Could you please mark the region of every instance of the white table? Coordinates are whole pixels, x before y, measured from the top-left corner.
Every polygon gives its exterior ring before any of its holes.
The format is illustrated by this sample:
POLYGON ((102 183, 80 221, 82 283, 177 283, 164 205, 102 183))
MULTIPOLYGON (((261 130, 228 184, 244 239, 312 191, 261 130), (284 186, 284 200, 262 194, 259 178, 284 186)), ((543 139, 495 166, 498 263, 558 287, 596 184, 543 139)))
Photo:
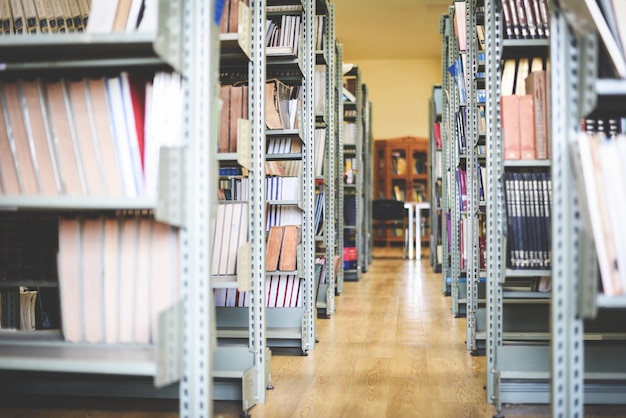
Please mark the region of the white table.
POLYGON ((405 202, 404 206, 408 211, 408 259, 413 259, 415 254, 414 247, 414 235, 418 240, 416 248, 418 255, 414 258, 418 259, 421 258, 421 232, 420 234, 421 229, 422 211, 430 208, 430 202, 405 202))

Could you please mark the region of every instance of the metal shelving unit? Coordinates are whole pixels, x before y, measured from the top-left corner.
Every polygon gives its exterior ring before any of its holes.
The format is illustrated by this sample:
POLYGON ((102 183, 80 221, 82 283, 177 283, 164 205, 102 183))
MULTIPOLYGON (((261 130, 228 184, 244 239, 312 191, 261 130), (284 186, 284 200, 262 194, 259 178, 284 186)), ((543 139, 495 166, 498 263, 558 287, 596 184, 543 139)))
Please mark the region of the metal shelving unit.
POLYGON ((217 79, 217 28, 214 2, 208 0, 160 2, 158 33, 93 35, 71 34, 56 36, 11 36, 0 39, 0 53, 3 57, 3 78, 30 75, 88 75, 120 70, 138 69, 152 71, 165 68, 183 74, 184 106, 183 147, 163 152, 160 173, 169 179, 169 188, 163 186, 159 199, 113 199, 22 197, 13 198, 0 196, 0 205, 5 210, 23 209, 69 211, 152 208, 157 219, 179 228, 180 243, 181 302, 161 315, 160 342, 143 346, 93 344, 89 346, 65 342, 59 333, 30 333, 26 336, 19 332, 0 333, 0 369, 3 393, 44 393, 56 395, 99 395, 179 398, 180 415, 184 417, 210 417, 212 389, 211 371, 213 363, 211 342, 214 335, 213 307, 208 273, 210 269, 208 237, 215 200, 216 187, 215 175, 207 162, 216 159, 210 145, 214 139, 209 116, 214 113, 217 79), (157 388, 180 381, 180 385, 171 385, 164 389, 157 388))
POLYGON ((371 129, 371 102, 369 98, 368 88, 366 84, 362 82, 362 104, 363 108, 362 112, 363 146, 362 166, 363 176, 362 178, 363 184, 362 188, 363 192, 363 250, 362 256, 363 262, 363 272, 367 272, 369 266, 372 262, 373 257, 372 253, 373 243, 372 223, 373 175, 374 171, 373 162, 373 141, 371 129))
POLYGON ((324 48, 322 52, 326 68, 326 83, 324 115, 326 134, 324 173, 323 179, 326 196, 324 211, 324 233, 322 239, 324 245, 326 261, 326 282, 319 285, 316 305, 318 314, 328 317, 334 313, 334 302, 336 283, 336 279, 334 271, 334 260, 338 252, 336 236, 336 208, 335 197, 337 190, 336 163, 337 165, 335 136, 337 129, 336 98, 336 72, 337 68, 335 46, 335 25, 334 4, 325 2, 325 7, 327 20, 326 31, 324 38, 324 48))
MULTIPOLYGON (((498 0, 485 0, 486 76, 486 126, 487 148, 486 180, 487 206, 487 286, 486 315, 487 401, 495 406, 499 412, 506 403, 549 403, 549 337, 547 326, 549 319, 550 297, 549 293, 530 298, 528 294, 508 290, 518 279, 532 277, 536 274, 550 276, 552 270, 513 270, 507 267, 507 216, 503 175, 507 171, 531 168, 545 171, 550 165, 550 161, 522 160, 513 162, 504 160, 503 137, 501 128, 500 95, 502 61, 507 58, 528 57, 547 57, 549 41, 545 39, 510 40, 504 38, 504 24, 498 0)), ((552 220, 556 216, 553 208, 552 220)))
POLYGON ((335 283, 335 292, 337 296, 343 294, 344 276, 344 261, 343 254, 344 232, 344 181, 343 177, 344 167, 343 124, 344 118, 343 87, 343 45, 335 41, 335 52, 336 56, 335 65, 335 77, 334 90, 336 122, 335 143, 337 154, 334 174, 336 181, 336 192, 337 196, 335 233, 337 246, 338 246, 339 266, 335 283))
MULTIPOLYGON (((551 58, 553 75, 551 79, 552 110, 553 196, 553 297, 551 319, 551 408, 553 417, 583 417, 585 404, 602 403, 626 403, 626 364, 624 339, 617 337, 618 342, 588 343, 588 338, 593 326, 614 326, 623 322, 615 318, 623 318, 626 306, 624 297, 608 297, 599 292, 597 262, 584 195, 571 174, 573 169, 571 144, 581 131, 580 120, 590 117, 601 118, 607 114, 626 114, 624 103, 626 81, 617 79, 602 79, 598 71, 601 54, 601 42, 586 3, 575 0, 560 0, 551 3, 551 58)), ((603 338, 611 338, 604 333, 603 338)))
POLYGON ((431 266, 436 273, 441 272, 442 268, 442 261, 438 254, 444 228, 441 203, 443 198, 438 191, 443 180, 440 172, 443 170, 442 165, 442 150, 437 145, 435 131, 435 124, 440 124, 439 127, 441 133, 442 115, 442 89, 440 84, 433 87, 429 105, 430 126, 429 147, 429 156, 430 160, 429 164, 430 194, 430 262, 431 266))
MULTIPOLYGON (((344 101, 343 106, 344 115, 343 120, 348 121, 355 124, 355 144, 348 145, 343 142, 343 159, 341 166, 344 167, 345 158, 347 153, 354 157, 354 181, 355 211, 356 225, 350 225, 342 224, 344 230, 343 235, 344 240, 343 244, 345 249, 347 231, 354 236, 353 243, 356 249, 357 258, 355 268, 347 269, 344 267, 343 276, 344 280, 360 280, 363 269, 363 264, 365 259, 364 246, 364 234, 365 230, 364 223, 364 198, 363 181, 364 177, 363 166, 363 149, 364 145, 363 128, 363 94, 361 74, 360 69, 354 66, 350 71, 344 74, 344 78, 354 78, 355 82, 355 102, 350 102, 344 101), (346 111, 353 115, 355 116, 346 116, 346 111)), ((344 192, 344 210, 345 208, 345 201, 346 189, 353 189, 342 181, 344 192)))
POLYGON ((442 121, 441 129, 442 143, 442 192, 441 201, 442 223, 442 293, 446 295, 451 295, 452 283, 450 252, 451 238, 447 219, 450 215, 451 195, 451 163, 450 150, 452 146, 453 119, 455 96, 453 80, 448 70, 449 65, 453 62, 454 54, 452 50, 454 45, 452 25, 453 7, 449 6, 447 15, 442 15, 440 21, 440 32, 442 36, 442 121))

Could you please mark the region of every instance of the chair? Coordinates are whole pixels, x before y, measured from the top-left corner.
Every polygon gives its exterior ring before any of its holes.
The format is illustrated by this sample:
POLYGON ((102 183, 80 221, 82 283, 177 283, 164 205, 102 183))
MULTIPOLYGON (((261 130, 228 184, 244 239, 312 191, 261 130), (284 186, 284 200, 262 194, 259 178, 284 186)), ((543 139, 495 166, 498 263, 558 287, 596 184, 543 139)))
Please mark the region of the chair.
POLYGON ((372 201, 372 231, 380 230, 401 229, 403 232, 404 237, 403 256, 407 257, 407 223, 406 210, 403 203, 405 202, 391 199, 376 199, 372 201))

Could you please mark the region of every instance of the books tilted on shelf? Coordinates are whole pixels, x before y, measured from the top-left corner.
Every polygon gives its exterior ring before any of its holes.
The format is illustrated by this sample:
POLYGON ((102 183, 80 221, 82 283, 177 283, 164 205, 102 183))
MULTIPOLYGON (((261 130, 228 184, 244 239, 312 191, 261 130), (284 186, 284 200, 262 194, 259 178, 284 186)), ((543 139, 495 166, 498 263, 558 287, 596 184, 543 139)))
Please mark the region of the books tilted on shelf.
POLYGON ((603 132, 597 133, 580 133, 576 139, 571 142, 572 151, 571 155, 578 189, 584 228, 588 228, 593 236, 601 277, 603 292, 608 296, 622 295, 626 289, 626 256, 624 251, 626 247, 622 224, 623 211, 626 206, 622 194, 617 192, 626 182, 622 164, 626 149, 625 137, 620 134, 609 137, 603 132))
POLYGON ((454 1, 454 24, 455 34, 458 42, 459 50, 464 52, 467 48, 466 25, 466 8, 465 1, 454 1))
MULTIPOLYGON (((151 197, 157 194, 158 156, 160 147, 179 145, 181 124, 180 113, 181 97, 180 80, 171 76, 164 83, 159 81, 155 84, 123 73, 118 77, 94 79, 46 81, 18 81, 0 83, 0 146, 4 150, 0 167, 0 194, 13 196, 24 195, 53 196, 51 195, 151 197)), ((154 80, 162 78, 158 73, 154 80)))
POLYGON ((227 202, 220 202, 217 207, 217 211, 215 219, 212 225, 212 275, 237 275, 237 260, 240 247, 248 241, 248 203, 241 201, 229 201, 227 202))
POLYGON ((316 128, 315 131, 314 146, 315 144, 314 153, 314 175, 318 177, 323 176, 324 172, 324 164, 326 157, 325 153, 326 139, 326 128, 316 128))
POLYGON ((292 104, 292 90, 278 79, 267 80, 266 87, 266 114, 265 119, 267 129, 273 130, 292 129, 296 129, 295 116, 297 112, 297 98, 295 108, 292 104))
MULTIPOLYGON (((267 292, 265 300, 266 302, 266 307, 274 308, 303 307, 303 291, 302 280, 295 275, 267 275, 265 287, 267 292)), ((249 307, 250 296, 248 291, 240 291, 237 289, 227 288, 214 288, 215 307, 249 307)))
POLYGON ((176 230, 145 216, 126 215, 118 217, 82 216, 75 217, 61 217, 59 221, 59 290, 61 297, 62 329, 64 338, 69 342, 146 344, 158 342, 157 327, 158 315, 179 299, 178 255, 178 234, 176 230))
POLYGON ((248 119, 248 87, 245 83, 241 85, 222 85, 220 89, 220 95, 222 101, 220 115, 220 124, 218 144, 218 153, 232 153, 237 152, 238 133, 238 121, 241 119, 248 119))

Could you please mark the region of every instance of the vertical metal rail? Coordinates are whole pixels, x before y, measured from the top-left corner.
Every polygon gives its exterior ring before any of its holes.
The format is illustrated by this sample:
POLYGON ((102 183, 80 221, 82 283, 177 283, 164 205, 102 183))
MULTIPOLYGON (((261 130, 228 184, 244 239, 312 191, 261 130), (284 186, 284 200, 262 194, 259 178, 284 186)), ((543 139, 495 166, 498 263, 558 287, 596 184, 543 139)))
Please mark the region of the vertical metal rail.
POLYGON ((344 110, 343 109, 343 47, 341 43, 336 43, 337 56, 336 67, 336 82, 335 89, 337 122, 336 123, 337 127, 336 132, 337 153, 336 170, 335 174, 337 185, 337 244, 340 258, 339 270, 337 275, 336 294, 340 295, 343 293, 344 275, 344 263, 343 252, 345 235, 344 228, 344 197, 345 193, 343 180, 344 160, 343 131, 344 110))
POLYGON ((448 72, 449 58, 450 17, 452 16, 451 7, 449 7, 449 11, 447 15, 442 15, 440 22, 440 32, 442 35, 442 124, 441 128, 442 144, 442 191, 441 196, 442 228, 442 292, 445 296, 448 292, 448 280, 451 276, 448 231, 448 224, 447 222, 449 209, 450 167, 449 149, 451 140, 451 131, 450 127, 451 121, 451 91, 450 76, 448 72))
POLYGON ((468 202, 466 222, 469 222, 469 236, 464 238, 471 240, 470 251, 468 255, 467 274, 466 336, 466 350, 476 350, 476 313, 478 306, 478 289, 480 278, 479 245, 478 234, 478 214, 480 207, 478 184, 478 160, 476 146, 478 142, 476 77, 477 69, 476 18, 474 0, 466 0, 467 68, 464 69, 466 84, 469 88, 466 107, 467 113, 467 167, 466 166, 468 202))
POLYGON ((215 111, 219 48, 217 37, 218 24, 214 18, 216 14, 213 0, 184 1, 183 71, 184 115, 183 141, 186 147, 185 162, 185 178, 186 213, 184 224, 180 231, 183 311, 183 376, 180 386, 180 416, 185 417, 212 417, 212 347, 214 331, 214 312, 210 282, 209 239, 211 216, 216 194, 216 174, 215 155, 212 145, 216 139, 217 127, 210 125, 215 111))
POLYGON ((314 205, 315 195, 314 152, 315 124, 314 97, 315 41, 314 25, 315 19, 315 0, 306 0, 304 4, 302 34, 304 41, 304 73, 302 95, 303 117, 304 124, 303 131, 305 143, 303 158, 303 215, 302 232, 304 271, 304 299, 305 313, 303 335, 303 351, 314 349, 316 308, 315 299, 315 273, 314 269, 315 247, 314 219, 315 215, 314 205))
POLYGON ((335 139, 336 131, 336 90, 335 85, 336 81, 335 42, 335 24, 334 3, 327 3, 327 31, 324 49, 327 64, 326 101, 326 151, 327 161, 325 166, 326 192, 326 204, 324 218, 326 242, 326 258, 328 286, 326 315, 334 314, 334 300, 336 280, 334 269, 334 259, 337 254, 338 248, 335 231, 337 227, 335 214, 336 209, 335 198, 337 190, 336 160, 336 143, 335 139))
POLYGON ((502 51, 502 23, 496 0, 485 0, 486 76, 487 102, 486 101, 487 181, 487 276, 487 339, 486 343, 487 369, 487 402, 496 406, 497 411, 501 410, 500 389, 500 377, 497 361, 498 348, 502 346, 503 293, 501 282, 504 278, 505 264, 504 254, 505 250, 506 218, 504 195, 502 180, 503 174, 503 153, 500 126, 499 100, 500 96, 500 59, 502 51))
MULTIPOLYGON (((266 0, 251 0, 252 26, 252 54, 248 77, 249 83, 249 116, 251 124, 251 168, 249 172, 249 240, 251 244, 251 283, 249 315, 249 349, 253 354, 256 367, 256 382, 265 382, 266 330, 265 281, 265 229, 266 225, 265 200, 265 83, 266 76, 265 55, 265 36, 266 0)), ((259 404, 265 402, 265 384, 257 384, 257 395, 259 404)))
POLYGON ((577 43, 566 22, 564 16, 556 7, 552 7, 551 29, 551 70, 552 124, 551 137, 553 199, 552 214, 552 257, 553 263, 552 278, 551 337, 552 378, 551 387, 551 402, 552 416, 562 418, 583 418, 584 366, 583 323, 577 314, 578 270, 577 242, 578 238, 578 218, 572 180, 568 145, 569 139, 577 135, 579 78, 583 70, 579 68, 577 43))
POLYGON ((356 101, 356 117, 355 128, 356 146, 355 167, 356 173, 355 177, 356 187, 356 196, 355 200, 356 216, 355 243, 357 251, 357 256, 356 281, 360 280, 363 269, 363 263, 365 258, 363 240, 364 225, 363 198, 363 183, 364 179, 363 164, 363 146, 364 142, 363 129, 363 101, 361 71, 357 66, 356 71, 355 93, 356 101))

